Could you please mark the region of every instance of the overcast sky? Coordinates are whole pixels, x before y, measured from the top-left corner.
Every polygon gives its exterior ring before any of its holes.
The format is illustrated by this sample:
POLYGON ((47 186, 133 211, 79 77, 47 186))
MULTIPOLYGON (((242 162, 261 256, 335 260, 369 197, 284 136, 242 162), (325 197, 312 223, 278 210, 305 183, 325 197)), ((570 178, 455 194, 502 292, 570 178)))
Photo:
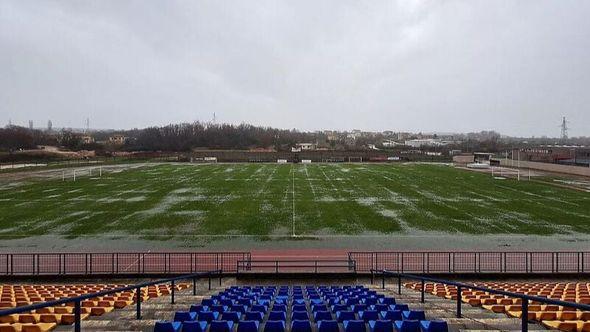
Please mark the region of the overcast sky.
POLYGON ((303 130, 332 129, 461 132, 492 130, 511 135, 557 136, 562 115, 570 120, 570 135, 590 135, 590 1, 488 1, 394 1, 297 0, 287 1, 194 1, 96 0, 92 1, 0 0, 0 126, 9 121, 26 126, 29 119, 42 128, 50 118, 55 127, 84 127, 88 117, 93 128, 129 128, 199 120, 210 121, 216 112, 218 122, 245 123, 303 130))

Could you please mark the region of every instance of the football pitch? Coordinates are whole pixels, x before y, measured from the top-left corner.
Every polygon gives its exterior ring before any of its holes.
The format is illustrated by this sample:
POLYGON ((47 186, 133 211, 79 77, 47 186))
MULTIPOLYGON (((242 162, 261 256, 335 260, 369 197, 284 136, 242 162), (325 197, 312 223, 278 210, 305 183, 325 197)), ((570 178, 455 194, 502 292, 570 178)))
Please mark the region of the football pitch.
POLYGON ((69 172, 65 181, 60 178, 5 183, 0 186, 0 236, 4 239, 24 238, 45 235, 55 235, 70 238, 89 236, 134 237, 153 240, 181 238, 251 237, 262 240, 278 237, 290 237, 386 236, 424 234, 512 234, 525 235, 590 234, 590 193, 562 188, 533 181, 499 180, 485 174, 456 169, 447 164, 399 164, 151 164, 115 172, 106 171, 99 177, 96 171, 91 175, 79 174, 74 182, 69 172))

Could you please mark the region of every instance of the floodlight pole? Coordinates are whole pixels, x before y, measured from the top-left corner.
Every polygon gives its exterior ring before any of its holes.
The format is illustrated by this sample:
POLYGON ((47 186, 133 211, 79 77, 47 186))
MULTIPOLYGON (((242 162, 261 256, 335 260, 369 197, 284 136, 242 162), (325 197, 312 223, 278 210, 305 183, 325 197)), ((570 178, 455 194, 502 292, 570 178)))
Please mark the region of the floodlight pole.
POLYGON ((295 189, 294 174, 294 170, 292 165, 292 237, 296 237, 295 232, 295 189))
POLYGON ((76 171, 74 168, 73 173, 73 181, 77 180, 76 179, 76 171))

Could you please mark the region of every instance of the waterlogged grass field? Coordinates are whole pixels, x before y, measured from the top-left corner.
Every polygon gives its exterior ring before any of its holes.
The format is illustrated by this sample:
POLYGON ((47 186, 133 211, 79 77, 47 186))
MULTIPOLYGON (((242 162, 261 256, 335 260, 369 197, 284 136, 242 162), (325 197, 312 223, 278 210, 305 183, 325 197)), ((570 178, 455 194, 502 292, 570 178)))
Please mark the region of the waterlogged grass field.
POLYGON ((105 173, 101 176, 80 176, 73 182, 70 176, 65 182, 61 178, 5 183, 0 186, 0 237, 15 238, 52 234, 75 238, 81 236, 137 236, 149 239, 167 239, 179 237, 257 236, 262 239, 294 233, 301 236, 377 235, 454 233, 479 234, 512 234, 537 235, 590 233, 590 193, 530 181, 502 180, 494 179, 489 175, 456 169, 448 165, 428 164, 286 164, 226 164, 192 165, 158 164, 105 173))

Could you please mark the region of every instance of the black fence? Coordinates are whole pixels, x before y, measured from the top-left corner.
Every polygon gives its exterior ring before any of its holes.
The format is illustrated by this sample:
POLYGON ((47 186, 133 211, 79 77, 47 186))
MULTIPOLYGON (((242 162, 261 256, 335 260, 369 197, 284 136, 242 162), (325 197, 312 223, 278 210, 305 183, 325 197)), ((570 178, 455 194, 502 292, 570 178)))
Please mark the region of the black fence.
POLYGON ((268 273, 283 274, 312 273, 316 274, 321 273, 356 273, 356 262, 353 260, 340 259, 342 260, 314 259, 294 259, 289 260, 248 260, 238 261, 236 267, 237 273, 268 273))
POLYGON ((219 277, 219 284, 221 287, 223 274, 222 271, 208 271, 171 278, 141 283, 129 286, 120 287, 93 293, 86 294, 74 297, 63 298, 56 300, 37 303, 29 305, 0 310, 0 317, 14 314, 25 313, 35 310, 48 307, 74 304, 74 332, 81 332, 81 301, 107 295, 110 295, 121 292, 135 290, 136 292, 134 298, 136 309, 136 319, 141 319, 142 287, 153 286, 167 283, 171 283, 171 304, 175 304, 175 282, 180 281, 192 280, 192 285, 193 295, 196 295, 196 283, 198 279, 208 278, 208 289, 211 290, 211 277, 219 277))
POLYGON ((182 274, 217 270, 224 272, 236 272, 237 262, 252 259, 249 252, 189 252, 185 253, 38 253, 0 254, 0 275, 16 276, 21 275, 137 275, 143 274, 156 275, 182 274))
POLYGON ((403 273, 447 273, 451 274, 470 273, 500 273, 515 274, 546 273, 590 273, 590 252, 348 252, 348 258, 356 262, 357 272, 368 272, 372 270, 385 270, 403 273))
POLYGON ((421 303, 425 303, 425 282, 430 282, 454 286, 457 288, 456 303, 456 317, 462 317, 462 290, 477 290, 486 292, 490 294, 502 295, 508 298, 514 298, 521 299, 521 332, 528 332, 528 324, 531 320, 529 319, 528 310, 529 302, 534 302, 538 303, 562 306, 566 308, 571 308, 575 310, 590 310, 590 305, 547 298, 540 296, 534 296, 525 294, 493 289, 472 284, 463 283, 440 279, 383 270, 371 270, 371 283, 373 283, 376 275, 381 275, 381 285, 382 289, 386 289, 386 278, 397 278, 397 284, 398 294, 402 293, 402 279, 417 280, 421 282, 421 303))

